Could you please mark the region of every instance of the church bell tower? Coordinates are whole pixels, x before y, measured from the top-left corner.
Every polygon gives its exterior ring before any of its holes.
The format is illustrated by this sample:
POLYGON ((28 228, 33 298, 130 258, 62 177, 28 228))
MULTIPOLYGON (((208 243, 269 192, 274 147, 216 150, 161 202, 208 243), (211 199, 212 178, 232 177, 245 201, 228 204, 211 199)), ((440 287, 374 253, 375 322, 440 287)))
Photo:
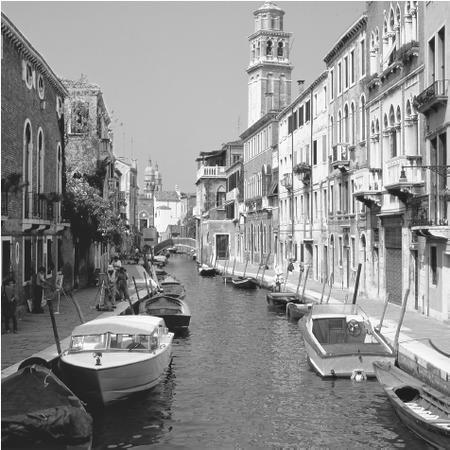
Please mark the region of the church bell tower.
POLYGON ((249 37, 250 49, 250 63, 247 69, 248 79, 248 128, 270 111, 279 111, 291 103, 291 75, 293 67, 290 62, 289 55, 291 33, 283 31, 283 21, 284 11, 271 1, 267 1, 253 13, 255 30, 249 37))

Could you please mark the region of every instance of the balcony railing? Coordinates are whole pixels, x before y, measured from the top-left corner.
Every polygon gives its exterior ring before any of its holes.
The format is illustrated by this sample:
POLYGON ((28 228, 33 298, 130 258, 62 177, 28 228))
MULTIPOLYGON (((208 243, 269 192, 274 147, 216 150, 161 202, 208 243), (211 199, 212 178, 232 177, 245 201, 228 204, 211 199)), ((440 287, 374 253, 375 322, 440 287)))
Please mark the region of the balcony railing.
POLYGON ((428 87, 415 98, 415 105, 418 111, 425 113, 431 109, 435 108, 441 104, 446 103, 448 98, 448 80, 437 80, 428 87))
POLYGON ((219 178, 225 177, 225 173, 226 167, 224 166, 219 166, 215 165, 217 166, 202 166, 198 169, 197 174, 197 181, 201 178, 216 178, 221 177, 219 178))
POLYGON ((405 156, 404 156, 386 162, 386 169, 385 176, 383 181, 385 186, 394 185, 403 182, 402 175, 402 166, 409 166, 410 170, 408 170, 408 176, 407 180, 409 184, 418 184, 423 182, 422 177, 422 170, 420 166, 416 164, 414 168, 411 165, 411 161, 405 156))
POLYGON ((349 148, 348 144, 339 143, 332 146, 331 164, 333 168, 346 169, 350 164, 350 155, 349 148))
POLYGON ((35 193, 26 193, 25 196, 24 211, 24 215, 25 219, 30 219, 47 220, 49 221, 54 219, 54 203, 45 198, 41 198, 41 194, 35 193))

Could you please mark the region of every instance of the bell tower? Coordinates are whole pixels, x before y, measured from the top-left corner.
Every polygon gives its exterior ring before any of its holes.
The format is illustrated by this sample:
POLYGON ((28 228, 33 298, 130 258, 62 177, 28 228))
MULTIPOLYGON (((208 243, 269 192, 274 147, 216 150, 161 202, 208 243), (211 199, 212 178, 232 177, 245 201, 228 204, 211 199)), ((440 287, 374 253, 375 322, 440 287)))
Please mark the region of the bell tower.
POLYGON ((284 11, 271 1, 267 1, 253 13, 254 17, 254 33, 249 36, 250 52, 250 63, 246 71, 248 75, 248 128, 270 111, 279 111, 291 103, 291 75, 293 67, 289 59, 289 53, 291 33, 283 31, 283 21, 284 11))

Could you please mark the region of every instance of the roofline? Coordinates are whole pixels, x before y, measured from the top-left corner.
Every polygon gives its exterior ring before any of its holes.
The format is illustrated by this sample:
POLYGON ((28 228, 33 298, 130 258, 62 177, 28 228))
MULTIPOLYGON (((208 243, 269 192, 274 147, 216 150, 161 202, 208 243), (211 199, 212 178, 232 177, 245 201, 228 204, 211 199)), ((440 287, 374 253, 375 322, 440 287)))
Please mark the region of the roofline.
POLYGON ((68 97, 69 95, 68 91, 59 79, 42 56, 31 44, 12 22, 2 11, 1 16, 2 20, 1 24, 2 34, 9 38, 12 42, 19 50, 22 53, 38 68, 44 73, 54 88, 64 97, 68 97))
POLYGON ((275 120, 278 113, 278 111, 274 112, 275 111, 270 111, 267 113, 259 119, 244 131, 240 136, 241 140, 243 141, 249 136, 254 133, 260 128, 272 121, 275 120))
POLYGON ((363 27, 363 26, 367 24, 367 14, 365 13, 355 21, 344 33, 337 41, 333 48, 329 52, 323 59, 326 64, 328 64, 338 52, 340 50, 344 47, 346 43, 356 35, 363 27))
POLYGON ((320 74, 318 78, 317 78, 305 89, 292 101, 290 105, 289 105, 280 112, 279 112, 277 116, 277 120, 281 120, 280 119, 286 112, 290 112, 294 106, 302 100, 309 94, 314 90, 314 88, 318 86, 323 80, 327 78, 328 74, 328 70, 326 70, 320 74))

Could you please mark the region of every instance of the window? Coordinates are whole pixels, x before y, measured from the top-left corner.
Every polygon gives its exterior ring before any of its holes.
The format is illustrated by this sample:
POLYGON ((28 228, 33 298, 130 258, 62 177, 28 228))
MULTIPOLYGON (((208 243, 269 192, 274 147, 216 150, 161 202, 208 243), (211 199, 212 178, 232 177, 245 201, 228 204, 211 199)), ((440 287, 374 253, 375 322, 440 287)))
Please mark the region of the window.
POLYGON ((299 110, 298 112, 299 118, 299 126, 302 126, 304 123, 304 106, 302 105, 299 110))
POLYGON ((89 113, 89 102, 79 102, 73 103, 72 108, 71 129, 71 133, 84 133, 88 131, 89 113))
POLYGON ((278 43, 277 52, 277 56, 279 57, 283 57, 283 43, 281 42, 278 43))
POLYGON ((365 103, 365 99, 364 95, 362 95, 360 101, 360 119, 361 129, 360 136, 361 136, 360 140, 363 141, 366 139, 366 120, 365 103))
POLYGON ((330 101, 334 99, 334 70, 331 70, 330 73, 330 101))
POLYGON ((356 265, 356 255, 355 242, 355 238, 353 237, 351 237, 351 260, 352 268, 355 269, 356 265))
POLYGON ((52 273, 53 267, 52 246, 52 241, 51 239, 47 239, 46 258, 46 272, 49 277, 52 273))
POLYGON ((344 82, 345 88, 348 88, 349 86, 349 69, 348 56, 344 57, 344 82))
POLYGON ((314 140, 313 143, 313 158, 312 156, 313 161, 313 165, 317 165, 317 140, 314 140))
POLYGON ((38 76, 38 93, 39 97, 41 100, 44 99, 45 89, 44 79, 41 73, 38 76))
POLYGON ((267 56, 271 56, 272 54, 272 48, 273 44, 271 40, 269 40, 268 42, 267 40, 266 49, 266 54, 267 56))
POLYGON ((29 89, 31 89, 33 85, 33 70, 31 64, 28 62, 26 62, 25 65, 25 77, 24 77, 26 84, 29 89))
POLYGON ((310 112, 311 114, 310 107, 310 101, 308 100, 305 105, 305 122, 308 122, 310 119, 310 112))
POLYGON ((32 251, 32 244, 30 239, 26 239, 24 242, 24 260, 23 258, 24 264, 24 282, 31 281, 32 273, 33 270, 32 265, 31 257, 32 251))
POLYGON ((355 82, 355 53, 353 49, 350 54, 350 84, 354 84, 355 82))
POLYGON ((341 63, 338 63, 337 76, 338 89, 338 93, 339 95, 342 91, 342 74, 341 63))
POLYGON ((326 162, 327 160, 327 135, 325 134, 323 135, 322 136, 322 162, 326 162))
POLYGON ((58 117, 58 119, 60 119, 64 111, 63 110, 63 102, 61 97, 57 96, 56 103, 56 109, 58 117))
POLYGON ((356 141, 356 120, 355 109, 355 105, 352 101, 351 108, 351 144, 354 145, 355 145, 356 141))
POLYGON ((365 39, 362 39, 360 43, 360 56, 361 68, 360 66, 361 77, 363 77, 364 76, 366 72, 365 67, 365 39))
POLYGON ((433 285, 437 285, 438 283, 437 260, 437 247, 435 246, 431 246, 430 249, 430 267, 431 271, 432 283, 433 285))
POLYGON ((317 102, 318 104, 318 95, 316 92, 314 95, 313 107, 313 111, 314 117, 317 117, 318 111, 317 102))

